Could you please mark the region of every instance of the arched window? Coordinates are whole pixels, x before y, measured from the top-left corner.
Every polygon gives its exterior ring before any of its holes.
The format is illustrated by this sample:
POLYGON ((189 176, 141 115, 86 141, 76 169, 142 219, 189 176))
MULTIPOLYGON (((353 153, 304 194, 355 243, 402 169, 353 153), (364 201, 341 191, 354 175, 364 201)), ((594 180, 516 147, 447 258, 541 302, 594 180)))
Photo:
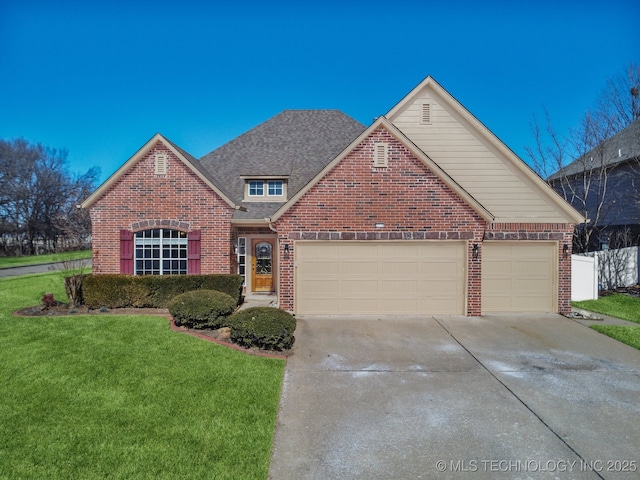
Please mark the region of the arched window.
POLYGON ((188 246, 187 232, 168 229, 152 229, 136 232, 135 237, 135 275, 164 275, 187 274, 188 246))

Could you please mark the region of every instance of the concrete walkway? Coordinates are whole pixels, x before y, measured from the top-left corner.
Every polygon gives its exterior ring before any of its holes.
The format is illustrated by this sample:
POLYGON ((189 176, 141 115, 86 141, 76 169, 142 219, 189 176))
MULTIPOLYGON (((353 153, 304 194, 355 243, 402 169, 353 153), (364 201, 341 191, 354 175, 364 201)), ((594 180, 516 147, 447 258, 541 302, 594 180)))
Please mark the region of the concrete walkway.
POLYGON ((475 317, 432 317, 405 319, 325 318, 299 318, 293 355, 288 360, 269 476, 272 480, 303 479, 428 479, 435 478, 640 479, 640 421, 640 352, 594 331, 579 322, 561 316, 528 314, 475 317))

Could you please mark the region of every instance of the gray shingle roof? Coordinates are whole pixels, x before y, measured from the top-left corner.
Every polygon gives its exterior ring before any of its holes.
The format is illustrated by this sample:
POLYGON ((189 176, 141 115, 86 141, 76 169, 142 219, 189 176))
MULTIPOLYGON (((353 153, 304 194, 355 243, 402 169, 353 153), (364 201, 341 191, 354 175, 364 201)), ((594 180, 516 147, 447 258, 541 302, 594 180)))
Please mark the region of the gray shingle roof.
POLYGON ((287 178, 288 199, 293 196, 365 130, 365 126, 337 110, 286 110, 199 159, 201 164, 215 180, 215 184, 225 191, 233 201, 247 208, 247 212, 237 211, 233 218, 244 219, 260 219, 271 216, 283 203, 242 203, 244 192, 244 180, 240 177, 279 176, 287 178))
POLYGON ((206 178, 217 187, 221 190, 220 191, 230 199, 234 198, 229 194, 229 193, 222 183, 216 179, 214 175, 211 174, 211 172, 204 168, 200 161, 170 140, 165 137, 163 138, 174 147, 178 151, 179 151, 188 162, 206 178))
POLYGON ((589 166, 593 164, 587 160, 593 157, 596 163, 594 166, 599 168, 602 164, 599 162, 603 161, 605 165, 614 165, 626 161, 640 157, 640 119, 607 140, 598 148, 575 160, 555 173, 549 176, 547 180, 551 181, 562 177, 574 175, 590 169, 589 166))

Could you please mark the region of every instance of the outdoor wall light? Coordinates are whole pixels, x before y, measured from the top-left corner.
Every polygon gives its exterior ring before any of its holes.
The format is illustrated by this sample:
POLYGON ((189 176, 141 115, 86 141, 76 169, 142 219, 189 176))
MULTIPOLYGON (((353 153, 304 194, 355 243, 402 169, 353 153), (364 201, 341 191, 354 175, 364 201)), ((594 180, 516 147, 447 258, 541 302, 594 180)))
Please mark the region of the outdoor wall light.
POLYGON ((384 228, 385 226, 385 224, 381 222, 377 222, 376 224, 375 222, 375 228, 384 228))
POLYGON ((472 254, 472 258, 475 260, 477 260, 479 255, 479 246, 476 242, 474 245, 473 243, 472 254))
POLYGON ((563 254, 564 258, 566 258, 568 257, 569 247, 567 243, 566 242, 563 246, 563 254))
POLYGON ((288 244, 284 244, 284 259, 289 259, 290 253, 290 245, 288 244))

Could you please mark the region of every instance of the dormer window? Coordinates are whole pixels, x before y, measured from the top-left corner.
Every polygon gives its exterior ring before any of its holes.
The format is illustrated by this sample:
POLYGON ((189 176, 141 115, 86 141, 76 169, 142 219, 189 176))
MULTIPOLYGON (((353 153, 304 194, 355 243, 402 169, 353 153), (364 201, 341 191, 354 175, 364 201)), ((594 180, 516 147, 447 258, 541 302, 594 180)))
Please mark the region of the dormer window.
POLYGON ((262 181, 250 181, 249 184, 249 196, 263 196, 264 194, 264 182, 262 181))
POLYGON ((267 183, 268 186, 267 193, 268 196, 282 196, 283 194, 283 181, 281 180, 269 180, 267 183))
POLYGON ((287 198, 286 188, 287 184, 285 179, 279 178, 267 178, 265 179, 245 179, 245 197, 244 201, 249 202, 285 202, 287 198))

